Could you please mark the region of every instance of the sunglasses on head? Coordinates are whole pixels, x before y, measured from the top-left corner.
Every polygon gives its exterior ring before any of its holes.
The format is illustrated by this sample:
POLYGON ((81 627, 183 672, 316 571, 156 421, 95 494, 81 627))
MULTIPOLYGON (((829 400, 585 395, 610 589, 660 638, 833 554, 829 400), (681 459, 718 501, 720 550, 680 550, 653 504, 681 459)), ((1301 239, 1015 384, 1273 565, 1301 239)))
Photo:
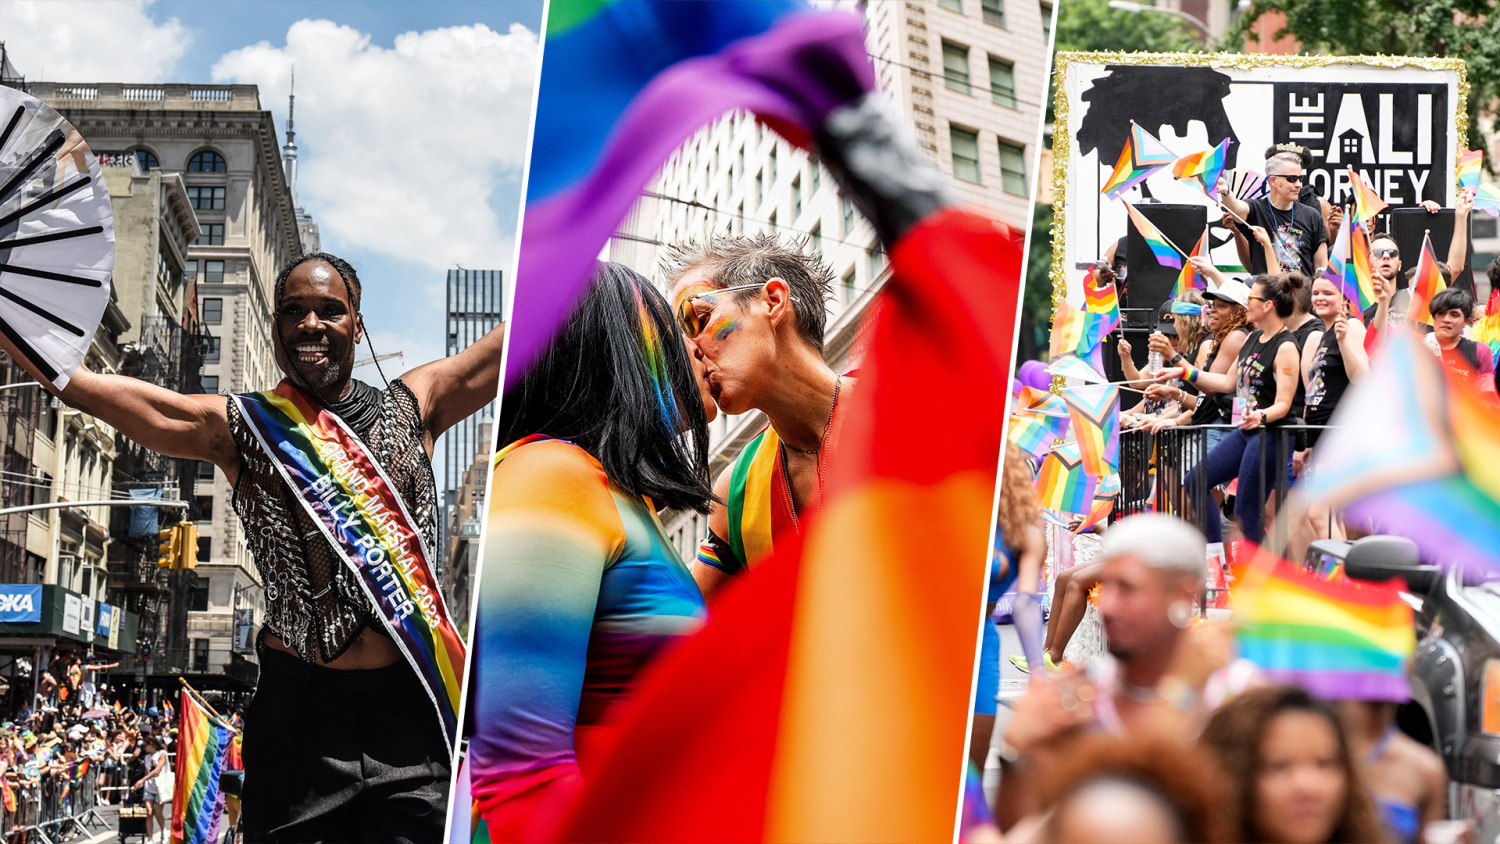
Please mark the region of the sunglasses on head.
POLYGON ((721 294, 763 288, 767 282, 734 286, 706 291, 683 298, 678 302, 676 315, 680 326, 688 337, 695 337, 704 329, 704 319, 693 305, 694 300, 706 297, 715 297, 721 294))
POLYGON ((1380 248, 1371 248, 1370 253, 1371 257, 1376 258, 1380 258, 1399 257, 1399 250, 1393 247, 1382 247, 1380 248))

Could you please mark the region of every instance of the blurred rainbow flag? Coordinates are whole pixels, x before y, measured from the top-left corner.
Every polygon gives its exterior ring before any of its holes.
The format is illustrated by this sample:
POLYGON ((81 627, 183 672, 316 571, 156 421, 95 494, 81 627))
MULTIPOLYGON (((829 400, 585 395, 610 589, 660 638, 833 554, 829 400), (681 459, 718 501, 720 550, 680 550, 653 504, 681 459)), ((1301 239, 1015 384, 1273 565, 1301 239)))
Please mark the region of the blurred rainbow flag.
MULTIPOLYGON (((1173 289, 1173 296, 1179 296, 1194 288, 1203 289, 1207 287, 1206 281, 1200 273, 1195 269, 1190 261, 1184 261, 1173 289)), ((1208 231, 1206 227, 1190 254, 1195 257, 1209 257, 1209 242, 1208 231)))
POLYGON ((1106 335, 1118 325, 1120 318, 1117 288, 1115 282, 1100 283, 1097 277, 1096 268, 1091 268, 1085 278, 1083 285, 1085 297, 1085 310, 1104 317, 1100 336, 1106 335))
POLYGON ((1500 289, 1494 289, 1491 293, 1487 303, 1485 315, 1473 326, 1472 337, 1475 341, 1487 344, 1495 355, 1500 359, 1500 289))
POLYGON ((1345 168, 1351 180, 1351 189, 1355 202, 1354 223, 1374 221, 1375 216, 1388 207, 1388 203, 1381 198, 1378 193, 1365 182, 1362 177, 1351 168, 1345 168))
POLYGON ((1083 470, 1097 479, 1119 472, 1119 386, 1114 384, 1092 384, 1062 389, 1062 398, 1069 410, 1074 434, 1082 459, 1083 470))
POLYGON ((1021 390, 1017 397, 1021 410, 1028 413, 1066 417, 1069 415, 1066 405, 1059 396, 1044 390, 1040 390, 1027 386, 1022 386, 1021 390))
POLYGON ((1036 484, 1039 494, 1041 506, 1051 510, 1082 515, 1090 513, 1097 486, 1097 480, 1083 469, 1083 459, 1077 442, 1071 442, 1055 447, 1042 461, 1036 484))
POLYGON ((750 0, 689 4, 666 0, 558 3, 549 9, 545 47, 548 59, 540 80, 531 149, 547 153, 530 156, 524 224, 516 278, 514 311, 527 315, 510 326, 504 384, 513 385, 540 354, 586 290, 595 258, 661 165, 682 142, 710 120, 739 109, 753 114, 795 144, 806 145, 832 109, 858 99, 876 87, 857 16, 841 11, 809 12, 805 3, 750 0))
POLYGON ((1490 184, 1481 184, 1476 188, 1475 199, 1475 208, 1482 210, 1493 216, 1500 216, 1500 190, 1490 184))
POLYGON ((1020 412, 1012 415, 1008 432, 1009 440, 1035 457, 1041 458, 1047 454, 1055 441, 1064 437, 1069 425, 1069 418, 1020 412))
POLYGON ((1001 447, 1021 253, 1020 235, 979 210, 951 208, 930 215, 892 246, 892 277, 880 295, 863 378, 829 471, 826 504, 799 535, 778 540, 771 559, 752 569, 719 598, 707 626, 656 663, 619 717, 621 741, 587 782, 579 814, 561 837, 569 841, 872 841, 952 842, 958 815, 974 663, 984 598, 994 483, 1001 447), (962 392, 977 401, 933 449, 910 449, 910 432, 930 418, 930 408, 962 392), (933 572, 931 559, 945 559, 945 571, 933 572))
POLYGON ((1345 215, 1340 225, 1339 233, 1329 254, 1329 262, 1323 276, 1340 289, 1344 296, 1361 311, 1375 304, 1369 256, 1368 239, 1363 227, 1353 223, 1349 214, 1345 215))
POLYGON ((1173 166, 1173 173, 1176 178, 1183 180, 1194 180, 1209 198, 1218 201, 1218 182, 1226 165, 1230 138, 1225 138, 1214 148, 1179 158, 1173 166))
POLYGON ((1483 160, 1483 150, 1465 150, 1460 148, 1455 168, 1458 184, 1461 189, 1478 189, 1483 160))
POLYGON ((1124 205, 1130 218, 1160 265, 1181 271, 1186 256, 1143 214, 1127 201, 1124 205))
POLYGON ((216 841, 222 810, 219 788, 219 781, 231 744, 232 730, 199 702, 194 694, 185 689, 181 693, 181 710, 178 727, 175 794, 172 804, 172 841, 187 844, 205 844, 216 841))
POLYGON ((1334 581, 1309 575, 1278 559, 1270 572, 1250 572, 1231 591, 1240 655, 1256 665, 1274 682, 1297 683, 1319 698, 1402 701, 1411 698, 1403 664, 1415 649, 1415 634, 1411 609, 1402 598, 1398 583, 1371 584, 1345 579, 1334 581))
POLYGON ((1352 519, 1368 520, 1380 530, 1414 539, 1426 560, 1449 567, 1491 573, 1500 569, 1500 412, 1408 333, 1398 333, 1382 345, 1366 375, 1348 389, 1331 421, 1334 428, 1323 435, 1299 490, 1306 499, 1341 509, 1352 519))
POLYGON ((1414 322, 1432 324, 1432 318, 1427 305, 1435 295, 1448 287, 1440 271, 1428 234, 1424 233, 1424 238, 1421 251, 1414 275, 1411 282, 1411 303, 1408 310, 1408 319, 1414 322))
POLYGON ((1101 189, 1101 193, 1112 199, 1118 198, 1127 190, 1143 181, 1158 170, 1174 163, 1177 157, 1149 132, 1132 121, 1130 134, 1112 173, 1101 189))

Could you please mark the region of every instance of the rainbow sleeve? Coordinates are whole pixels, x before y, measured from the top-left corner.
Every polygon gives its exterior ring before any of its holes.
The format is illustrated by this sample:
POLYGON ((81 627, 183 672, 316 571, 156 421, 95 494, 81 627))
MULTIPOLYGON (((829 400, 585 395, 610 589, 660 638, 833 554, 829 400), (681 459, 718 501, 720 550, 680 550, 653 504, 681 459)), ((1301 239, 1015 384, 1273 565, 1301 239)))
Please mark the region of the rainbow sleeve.
POLYGON ((576 446, 555 440, 534 443, 509 453, 495 466, 474 644, 476 681, 472 701, 475 728, 470 744, 472 795, 494 841, 540 840, 549 837, 568 812, 581 788, 574 738, 590 638, 603 572, 624 545, 624 528, 600 465, 576 446))

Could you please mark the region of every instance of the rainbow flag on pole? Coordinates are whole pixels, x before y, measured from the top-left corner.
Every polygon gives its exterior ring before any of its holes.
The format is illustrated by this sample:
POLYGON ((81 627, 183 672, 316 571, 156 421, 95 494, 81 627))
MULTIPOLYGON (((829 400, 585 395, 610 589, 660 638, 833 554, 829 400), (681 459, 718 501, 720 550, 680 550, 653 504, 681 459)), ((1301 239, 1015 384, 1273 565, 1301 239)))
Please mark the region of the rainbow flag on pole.
POLYGON ((1173 166, 1173 173, 1176 178, 1182 180, 1194 180, 1209 198, 1218 201, 1218 182, 1226 164, 1230 138, 1225 138, 1214 148, 1179 158, 1173 166))
POLYGON ((1475 341, 1487 344, 1491 349, 1493 353, 1500 354, 1500 287, 1491 292, 1487 305, 1485 315, 1472 327, 1472 337, 1475 341))
POLYGON ((1475 208, 1482 210, 1493 216, 1500 216, 1500 190, 1491 184, 1481 184, 1476 188, 1475 197, 1475 208))
POLYGON ((1379 530, 1415 540, 1425 560, 1451 568, 1492 573, 1500 569, 1500 412, 1472 386, 1447 370, 1414 336, 1399 332, 1382 345, 1366 375, 1348 389, 1331 421, 1333 428, 1320 439, 1309 471, 1297 487, 1309 501, 1324 502, 1353 519, 1367 520, 1379 530))
POLYGON ((1012 415, 1008 432, 1009 440, 1025 451, 1040 459, 1049 452, 1054 442, 1065 436, 1069 425, 1069 418, 1020 412, 1012 415))
MULTIPOLYGON (((1203 277, 1194 267, 1191 261, 1184 261, 1173 289, 1173 296, 1179 296, 1194 288, 1206 289, 1206 281, 1203 277)), ((1192 251, 1191 255, 1195 257, 1209 257, 1209 238, 1207 228, 1199 238, 1192 251)))
POLYGON ((1483 163, 1483 150, 1465 150, 1461 148, 1458 155, 1455 170, 1458 184, 1461 189, 1478 189, 1483 163))
POLYGON ((1429 324, 1433 321, 1427 305, 1435 295, 1445 289, 1447 285, 1443 278, 1428 234, 1424 232, 1424 238, 1418 263, 1411 284, 1411 302, 1407 316, 1411 321, 1429 324))
POLYGON ((1351 184, 1351 189, 1356 203, 1354 218, 1354 222, 1369 222, 1374 220, 1375 216, 1388 207, 1388 203, 1380 197, 1378 193, 1366 183, 1360 175, 1351 168, 1346 168, 1351 184))
POLYGON ((1125 207, 1131 220, 1159 264, 1174 269, 1181 270, 1186 256, 1143 214, 1127 201, 1125 207))
POLYGON ((1112 173, 1100 191, 1109 198, 1116 199, 1132 187, 1144 181, 1158 170, 1174 163, 1178 158, 1149 132, 1132 122, 1130 135, 1112 173))
POLYGON ((1329 262, 1324 271, 1324 277, 1340 289, 1344 296, 1361 311, 1375 303, 1369 259, 1368 239, 1362 226, 1354 224, 1348 214, 1341 223, 1338 235, 1329 254, 1329 262))
POLYGON ((1084 459, 1076 442, 1057 446, 1043 459, 1036 483, 1042 507, 1051 510, 1082 515, 1090 514, 1097 485, 1096 479, 1085 471, 1083 464, 1084 459))
POLYGON ((1297 683, 1319 698, 1404 701, 1411 698, 1403 664, 1415 649, 1415 635, 1411 607, 1402 600, 1397 583, 1367 584, 1350 580, 1330 581, 1300 571, 1279 559, 1271 572, 1263 577, 1248 573, 1231 593, 1241 656, 1258 666, 1274 682, 1297 683))
POLYGON ((181 693, 181 708, 178 727, 175 794, 172 804, 172 840, 181 844, 206 844, 216 841, 222 810, 219 788, 219 779, 230 751, 233 732, 224 722, 210 714, 206 706, 200 704, 193 693, 185 689, 181 693))
POLYGON ((1109 333, 1120 321, 1118 294, 1115 282, 1100 283, 1095 268, 1091 268, 1084 281, 1085 310, 1104 317, 1101 336, 1109 333))

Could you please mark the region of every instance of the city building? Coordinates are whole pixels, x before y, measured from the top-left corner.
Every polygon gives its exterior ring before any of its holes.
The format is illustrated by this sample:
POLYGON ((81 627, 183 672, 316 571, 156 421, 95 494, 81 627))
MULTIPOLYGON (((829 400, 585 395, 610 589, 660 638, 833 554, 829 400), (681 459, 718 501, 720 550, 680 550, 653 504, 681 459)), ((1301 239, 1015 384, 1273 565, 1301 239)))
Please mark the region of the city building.
POLYGON ((451 616, 460 633, 466 636, 472 612, 473 585, 477 568, 480 539, 485 513, 485 496, 489 475, 489 460, 494 419, 488 411, 476 415, 478 444, 469 465, 462 470, 461 479, 455 494, 455 503, 447 509, 449 520, 442 557, 448 562, 440 587, 451 616))
MULTIPOLYGON (((468 580, 467 563, 460 563, 450 551, 465 548, 463 531, 473 528, 475 539, 481 521, 470 522, 461 498, 470 488, 469 470, 474 462, 485 463, 491 450, 489 420, 493 418, 493 402, 490 410, 472 415, 452 427, 439 440, 443 453, 438 481, 443 516, 440 521, 439 556, 435 574, 444 593, 452 595, 455 583, 468 580)), ((503 271, 454 268, 447 271, 446 338, 446 355, 450 357, 464 350, 504 321, 506 296, 503 271)), ((478 480, 478 498, 482 502, 485 477, 478 480)), ((468 618, 465 613, 455 618, 468 618)))
MULTIPOLYGON (((882 92, 889 98, 957 200, 995 209, 1003 218, 1024 226, 1031 216, 1030 183, 1043 107, 1037 92, 1045 89, 1053 4, 1028 0, 908 0, 853 4, 865 17, 866 41, 882 92)), ((837 281, 825 338, 825 357, 838 372, 858 367, 860 329, 887 274, 887 257, 873 230, 817 162, 744 113, 734 113, 715 121, 677 149, 609 243, 609 257, 663 284, 658 265, 665 246, 714 232, 773 232, 784 238, 803 238, 831 264, 837 281)), ((711 472, 717 477, 765 423, 762 413, 722 416, 711 427, 711 472)), ((682 556, 690 560, 706 530, 706 517, 693 513, 666 513, 662 520, 682 556)))
MULTIPOLYGON (((156 196, 162 221, 184 204, 196 224, 196 233, 181 243, 163 234, 170 226, 116 225, 120 254, 155 255, 158 284, 137 289, 120 277, 129 262, 117 266, 117 282, 126 316, 141 328, 136 342, 140 371, 125 371, 184 392, 232 393, 268 389, 281 378, 273 354, 271 308, 279 268, 317 242, 317 225, 297 206, 292 189, 297 157, 289 120, 287 144, 278 150, 275 126, 254 85, 33 83, 28 90, 66 116, 110 169, 129 172, 110 177, 112 186, 129 182, 131 198, 156 196)), ((193 504, 190 517, 199 527, 198 570, 170 595, 168 616, 142 626, 157 637, 152 671, 174 669, 193 674, 230 675, 247 685, 255 680, 254 654, 242 643, 246 618, 259 620, 263 598, 226 480, 211 464, 156 460, 140 478, 172 485, 193 504)), ((146 588, 155 556, 154 540, 149 548, 122 541, 115 583, 146 588)), ((146 590, 160 604, 162 580, 146 590)), ((131 219, 151 216, 145 207, 131 219)), ((123 209, 116 198, 117 221, 123 209)))

